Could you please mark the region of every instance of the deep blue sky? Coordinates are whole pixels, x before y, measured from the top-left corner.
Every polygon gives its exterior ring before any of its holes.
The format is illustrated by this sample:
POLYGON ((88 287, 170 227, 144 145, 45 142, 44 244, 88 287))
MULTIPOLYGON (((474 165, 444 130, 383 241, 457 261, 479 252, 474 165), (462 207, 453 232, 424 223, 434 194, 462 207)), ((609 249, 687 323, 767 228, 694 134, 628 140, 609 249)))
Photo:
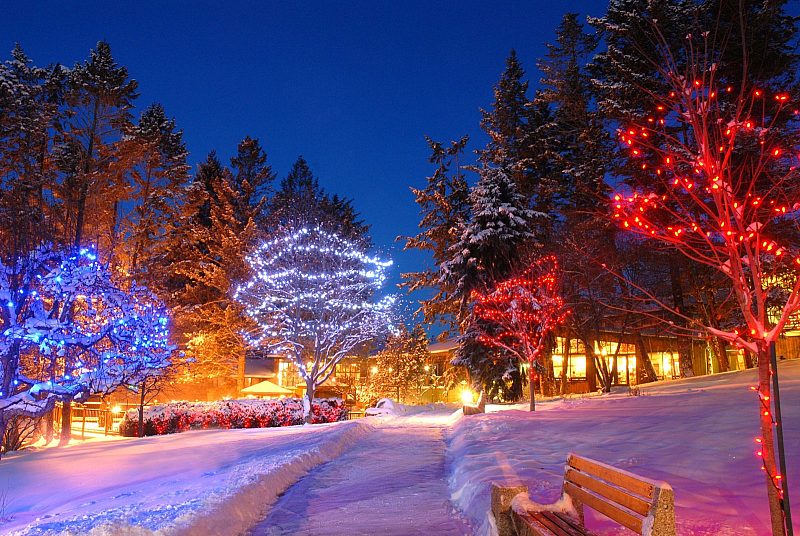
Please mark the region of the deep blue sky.
POLYGON ((401 272, 415 270, 426 262, 422 255, 402 252, 394 237, 415 233, 419 217, 409 186, 423 186, 431 169, 424 134, 443 141, 470 134, 472 151, 487 142, 479 128, 479 108, 488 106, 510 48, 516 49, 534 84, 538 80, 535 65, 565 11, 596 15, 604 12, 607 1, 449 2, 332 1, 328 2, 139 1, 109 2, 17 2, 4 7, 0 23, 0 49, 4 59, 18 41, 37 64, 82 62, 99 39, 108 40, 117 59, 139 83, 138 109, 159 101, 184 131, 193 167, 213 148, 227 160, 245 134, 259 138, 280 178, 300 154, 304 155, 326 190, 349 197, 371 227, 375 244, 395 260, 394 282, 401 272))

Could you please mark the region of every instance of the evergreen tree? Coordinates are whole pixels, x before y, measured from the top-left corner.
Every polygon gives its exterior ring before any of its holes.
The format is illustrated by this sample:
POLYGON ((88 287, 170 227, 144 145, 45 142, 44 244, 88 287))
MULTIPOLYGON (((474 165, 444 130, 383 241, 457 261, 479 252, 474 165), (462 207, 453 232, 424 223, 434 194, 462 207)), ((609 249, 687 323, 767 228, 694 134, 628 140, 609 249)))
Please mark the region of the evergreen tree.
POLYGON ((117 64, 112 55, 109 44, 101 41, 90 54, 90 58, 82 64, 78 64, 69 72, 66 96, 68 110, 57 140, 59 144, 58 159, 63 176, 56 193, 63 204, 63 220, 65 241, 76 248, 88 240, 98 243, 100 252, 107 255, 117 235, 117 211, 124 194, 123 173, 126 167, 122 162, 126 156, 121 150, 123 133, 129 131, 131 124, 131 110, 136 96, 137 82, 128 78, 128 69, 117 64))
POLYGON ((440 322, 446 326, 445 337, 457 327, 460 307, 460 299, 452 285, 439 279, 438 267, 448 260, 451 246, 460 238, 458 232, 469 218, 469 189, 460 162, 469 137, 464 136, 458 141, 453 141, 448 148, 430 138, 426 138, 432 153, 428 160, 437 167, 428 179, 425 189, 410 188, 421 211, 420 231, 415 237, 406 237, 405 250, 414 249, 431 253, 435 269, 429 268, 422 271, 402 274, 403 282, 401 286, 410 293, 422 289, 434 289, 435 295, 421 301, 421 310, 425 322, 429 324, 440 322))
POLYGON ((175 122, 167 117, 161 105, 155 104, 144 110, 126 142, 129 146, 125 150, 130 153, 128 173, 128 201, 134 205, 123 217, 122 226, 124 239, 119 246, 118 260, 127 267, 128 272, 138 279, 146 279, 161 287, 163 282, 156 280, 162 275, 153 270, 161 242, 165 237, 169 223, 185 201, 185 190, 189 167, 186 163, 187 152, 183 139, 182 131, 176 129, 175 122))
POLYGON ((4 252, 11 258, 27 254, 43 242, 54 239, 51 199, 51 191, 55 176, 52 148, 53 130, 61 117, 64 80, 64 72, 58 65, 45 70, 34 65, 18 44, 12 52, 10 60, 0 64, 0 243, 4 252))
POLYGON ((168 282, 176 323, 193 353, 196 376, 211 376, 235 369, 239 390, 243 387, 245 341, 242 334, 249 326, 240 306, 231 296, 234 282, 244 280, 250 272, 243 258, 256 241, 259 234, 256 222, 261 206, 250 204, 247 192, 238 189, 236 179, 231 171, 222 166, 213 151, 199 167, 188 194, 188 199, 179 216, 172 224, 161 248, 164 271, 173 274, 168 282))
POLYGON ((470 209, 471 217, 464 227, 460 237, 449 249, 450 257, 441 264, 440 279, 442 283, 454 285, 454 293, 466 304, 472 291, 479 288, 486 288, 496 281, 508 276, 524 247, 530 246, 534 236, 532 229, 539 219, 548 217, 527 208, 525 200, 505 169, 494 167, 482 167, 479 180, 470 192, 470 209))
POLYGON ((522 383, 519 361, 499 350, 489 352, 480 347, 476 338, 486 327, 478 324, 486 321, 474 318, 470 306, 472 291, 488 289, 495 283, 509 276, 525 250, 535 246, 533 229, 538 220, 547 217, 528 208, 524 197, 520 195, 514 182, 503 168, 483 167, 480 171, 480 179, 470 192, 470 219, 465 225, 459 239, 449 249, 450 257, 440 266, 440 283, 453 289, 453 296, 460 300, 459 316, 462 334, 453 364, 466 366, 475 384, 487 390, 491 396, 504 390, 504 396, 519 397, 522 383))
POLYGON ((267 156, 260 144, 259 140, 246 136, 237 146, 237 155, 231 158, 231 167, 234 173, 235 184, 248 198, 248 202, 252 205, 263 203, 269 198, 273 182, 276 176, 271 167, 267 162, 267 156))
POLYGON ((273 234, 283 229, 297 229, 307 225, 318 225, 330 232, 338 234, 345 238, 358 241, 365 247, 370 246, 369 227, 359 217, 350 200, 335 195, 331 196, 323 190, 304 158, 300 156, 286 177, 282 180, 278 189, 270 201, 267 219, 267 230, 273 234))
POLYGON ((481 127, 488 135, 490 140, 485 149, 478 152, 482 165, 491 165, 503 167, 515 181, 520 192, 528 198, 531 194, 531 151, 529 131, 529 102, 527 97, 528 83, 524 78, 525 72, 513 49, 506 61, 505 69, 494 89, 494 99, 489 110, 481 110, 481 127))

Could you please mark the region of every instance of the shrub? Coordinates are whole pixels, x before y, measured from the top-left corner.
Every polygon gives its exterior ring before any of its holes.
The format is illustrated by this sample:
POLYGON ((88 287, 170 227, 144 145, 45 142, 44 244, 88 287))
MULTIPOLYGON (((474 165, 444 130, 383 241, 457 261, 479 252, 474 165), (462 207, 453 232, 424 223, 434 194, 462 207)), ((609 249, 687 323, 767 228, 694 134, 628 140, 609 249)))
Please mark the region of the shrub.
MULTIPOLYGON (((241 399, 209 402, 176 402, 144 408, 144 435, 163 435, 195 429, 223 429, 256 428, 286 426, 303 424, 303 408, 301 399, 241 399)), ((323 423, 340 421, 347 419, 347 410, 341 399, 319 399, 314 401, 312 407, 313 423, 323 423)), ((136 437, 138 429, 138 409, 131 409, 125 415, 120 425, 120 434, 127 437, 136 437)))

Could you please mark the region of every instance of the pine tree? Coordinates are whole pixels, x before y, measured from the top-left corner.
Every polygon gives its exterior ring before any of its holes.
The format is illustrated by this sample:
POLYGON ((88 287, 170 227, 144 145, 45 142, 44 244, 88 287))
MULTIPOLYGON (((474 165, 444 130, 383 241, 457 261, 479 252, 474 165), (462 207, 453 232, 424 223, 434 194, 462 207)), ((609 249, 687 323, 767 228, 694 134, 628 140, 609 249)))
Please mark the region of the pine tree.
POLYGON ((235 369, 239 389, 243 388, 245 342, 242 334, 249 326, 240 306, 231 296, 234 283, 243 280, 250 275, 244 257, 260 236, 256 222, 262 204, 251 205, 248 192, 239 191, 234 174, 222 165, 213 151, 199 167, 180 215, 171 225, 161 249, 160 258, 164 272, 172 274, 167 283, 171 298, 169 303, 175 309, 175 321, 196 361, 193 367, 198 378, 222 374, 227 376, 235 369))
POLYGON ((176 129, 175 122, 167 117, 161 105, 155 104, 144 110, 126 141, 126 150, 130 156, 127 160, 128 203, 132 203, 133 207, 123 217, 121 224, 123 239, 119 245, 118 261, 124 265, 132 276, 140 280, 146 279, 161 287, 164 282, 157 279, 164 275, 153 269, 171 220, 181 209, 185 199, 185 191, 189 168, 186 162, 187 153, 181 130, 176 129))
POLYGON ((44 242, 55 239, 54 233, 50 190, 55 179, 55 172, 52 151, 53 132, 61 116, 64 80, 64 72, 58 65, 48 69, 36 67, 18 44, 11 53, 11 59, 0 65, 0 243, 3 251, 11 257, 18 257, 26 254, 44 242))
POLYGON ((101 41, 90 54, 90 58, 82 64, 78 64, 69 72, 66 99, 68 107, 67 116, 58 135, 58 160, 63 177, 56 192, 63 204, 65 241, 76 248, 88 240, 98 243, 101 254, 107 255, 118 233, 117 211, 124 196, 124 184, 119 174, 127 167, 120 162, 127 156, 121 151, 123 134, 131 127, 131 110, 136 96, 137 82, 128 78, 128 69, 117 64, 112 55, 109 44, 101 41))
POLYGON ((237 146, 237 155, 231 158, 231 167, 234 173, 236 187, 246 195, 249 204, 254 205, 265 203, 270 195, 273 182, 276 176, 271 167, 267 162, 267 156, 260 144, 259 140, 246 136, 237 146))
POLYGON ((366 248, 370 245, 369 228, 359 217, 350 200, 335 195, 331 196, 323 190, 304 158, 300 156, 288 174, 281 182, 270 202, 267 218, 267 230, 272 233, 279 232, 286 229, 297 229, 309 225, 320 225, 325 229, 349 239, 361 241, 366 248))
POLYGON ((508 276, 524 247, 529 247, 534 237, 533 228, 539 219, 548 217, 527 208, 526 203, 509 174, 504 168, 484 167, 480 169, 480 181, 470 190, 470 220, 466 223, 458 240, 449 249, 449 258, 441 264, 440 279, 441 283, 454 285, 454 292, 465 305, 472 290, 489 287, 493 282, 508 276))
POLYGON ((508 396, 519 396, 522 386, 518 361, 497 352, 486 352, 478 349, 476 337, 484 328, 472 314, 470 304, 472 291, 482 291, 510 275, 525 250, 535 246, 533 228, 545 215, 531 210, 509 175, 503 168, 483 167, 480 171, 480 179, 470 192, 470 219, 465 225, 459 239, 449 250, 450 257, 440 266, 440 284, 453 289, 453 296, 460 300, 459 314, 462 336, 453 364, 466 366, 470 372, 474 383, 488 389, 491 394, 505 387, 508 396), (519 392, 512 386, 520 386, 519 392))
POLYGON ((529 126, 530 112, 527 94, 528 82, 524 80, 525 72, 513 49, 506 60, 506 66, 498 82, 494 88, 494 99, 489 110, 481 110, 481 127, 488 135, 490 140, 485 149, 478 151, 480 161, 484 166, 489 164, 505 168, 515 182, 520 192, 530 198, 532 185, 535 178, 531 176, 531 159, 536 149, 530 146, 529 126))
POLYGON ((440 281, 438 267, 448 260, 451 246, 460 238, 458 232, 469 218, 469 190, 460 162, 469 137, 465 136, 446 147, 430 138, 426 138, 432 153, 428 160, 437 167, 428 179, 425 189, 410 188, 421 211, 420 231, 415 237, 405 237, 405 250, 412 249, 430 252, 434 267, 422 271, 402 274, 403 282, 400 286, 410 293, 422 289, 432 289, 436 292, 432 297, 422 300, 420 310, 426 324, 441 323, 446 327, 445 337, 458 326, 460 299, 452 285, 440 281))

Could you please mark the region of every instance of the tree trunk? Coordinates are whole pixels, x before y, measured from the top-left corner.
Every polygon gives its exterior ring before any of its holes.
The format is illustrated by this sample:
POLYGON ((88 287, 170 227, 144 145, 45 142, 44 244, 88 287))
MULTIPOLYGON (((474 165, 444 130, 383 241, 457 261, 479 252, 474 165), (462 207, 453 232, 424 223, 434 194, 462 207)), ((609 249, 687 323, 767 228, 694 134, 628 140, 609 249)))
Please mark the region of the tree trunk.
POLYGON ((712 339, 712 348, 717 358, 719 368, 719 372, 725 372, 729 371, 730 367, 727 355, 727 342, 717 336, 712 339))
POLYGON ((564 347, 562 357, 561 384, 560 389, 560 393, 562 396, 567 394, 567 372, 569 367, 570 361, 571 338, 568 335, 564 340, 564 347))
POLYGON ((529 411, 535 411, 535 382, 536 376, 533 361, 529 361, 529 394, 530 398, 529 411))
POLYGON ((586 343, 586 339, 580 338, 584 345, 584 351, 586 363, 586 375, 589 393, 597 391, 597 371, 593 347, 590 348, 586 343))
POLYGON ((785 527, 781 502, 778 491, 777 484, 773 479, 778 473, 775 454, 771 405, 771 375, 768 348, 765 344, 760 344, 758 358, 758 395, 760 399, 761 455, 765 475, 772 530, 773 536, 785 536, 785 527))
POLYGON ((54 437, 54 409, 47 413, 44 420, 45 422, 45 444, 48 444, 53 441, 54 437))
POLYGON ((71 403, 72 401, 70 397, 65 397, 62 402, 61 431, 59 446, 64 446, 70 443, 71 437, 71 403))
POLYGON ((144 417, 145 391, 146 381, 143 381, 140 390, 140 396, 138 412, 138 424, 137 437, 144 437, 144 425, 143 421, 144 417))
POLYGON ((245 387, 244 383, 246 362, 246 351, 242 350, 239 353, 237 361, 237 398, 241 396, 241 392, 245 387))
POLYGON ((640 331, 634 334, 635 339, 636 363, 637 383, 647 383, 657 381, 658 377, 649 358, 644 339, 640 331))
POLYGON ((314 382, 311 378, 306 381, 306 393, 303 400, 303 419, 305 424, 311 424, 313 417, 312 411, 315 388, 314 382))

